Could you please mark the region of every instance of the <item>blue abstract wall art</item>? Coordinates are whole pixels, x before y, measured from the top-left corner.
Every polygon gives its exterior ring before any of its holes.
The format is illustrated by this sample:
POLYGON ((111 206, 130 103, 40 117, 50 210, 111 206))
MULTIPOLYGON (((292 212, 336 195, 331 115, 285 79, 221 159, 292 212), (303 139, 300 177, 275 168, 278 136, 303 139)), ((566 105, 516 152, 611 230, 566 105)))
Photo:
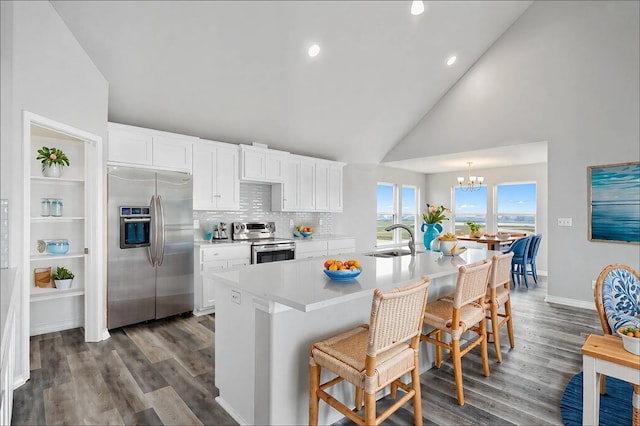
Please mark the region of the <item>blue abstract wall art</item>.
POLYGON ((614 242, 622 242, 636 244, 640 244, 640 162, 627 163, 588 167, 589 199, 589 240, 593 241, 614 242))

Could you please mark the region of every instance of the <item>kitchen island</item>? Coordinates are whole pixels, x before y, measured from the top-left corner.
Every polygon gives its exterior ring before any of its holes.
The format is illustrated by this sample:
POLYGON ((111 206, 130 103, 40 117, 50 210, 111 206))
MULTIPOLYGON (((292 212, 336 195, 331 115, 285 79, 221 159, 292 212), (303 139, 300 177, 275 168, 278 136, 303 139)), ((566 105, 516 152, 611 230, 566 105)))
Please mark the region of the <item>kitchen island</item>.
MULTIPOLYGON (((407 256, 384 258, 355 254, 344 257, 357 259, 362 265, 362 274, 352 281, 340 282, 330 280, 321 270, 326 257, 260 264, 204 275, 208 285, 214 285, 218 296, 216 302, 215 382, 220 391, 217 401, 241 424, 306 424, 308 420, 308 352, 312 343, 362 323, 368 323, 374 288, 385 291, 415 282, 425 275, 430 277, 429 301, 453 292, 457 270, 460 265, 476 262, 491 257, 495 252, 479 249, 470 249, 458 257, 443 256, 437 252, 418 253, 415 257, 407 256)), ((420 372, 430 369, 434 359, 433 350, 427 343, 420 343, 420 372)), ((320 403, 319 422, 325 424, 339 420, 343 415, 320 403)), ((334 395, 344 401, 353 401, 353 386, 344 383, 335 387, 334 395)))

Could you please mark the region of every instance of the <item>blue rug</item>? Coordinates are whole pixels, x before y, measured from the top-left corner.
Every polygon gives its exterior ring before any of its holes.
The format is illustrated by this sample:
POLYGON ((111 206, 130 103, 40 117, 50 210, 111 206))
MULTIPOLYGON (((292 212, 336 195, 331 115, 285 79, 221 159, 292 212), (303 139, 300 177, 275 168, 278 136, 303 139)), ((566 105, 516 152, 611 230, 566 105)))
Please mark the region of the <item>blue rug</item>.
MULTIPOLYGON (((611 426, 632 425, 632 407, 633 387, 627 382, 611 377, 607 377, 606 382, 606 394, 600 396, 600 406, 599 421, 601 426, 611 426)), ((571 379, 564 391, 560 405, 562 419, 565 426, 582 426, 583 373, 581 371, 571 379)))

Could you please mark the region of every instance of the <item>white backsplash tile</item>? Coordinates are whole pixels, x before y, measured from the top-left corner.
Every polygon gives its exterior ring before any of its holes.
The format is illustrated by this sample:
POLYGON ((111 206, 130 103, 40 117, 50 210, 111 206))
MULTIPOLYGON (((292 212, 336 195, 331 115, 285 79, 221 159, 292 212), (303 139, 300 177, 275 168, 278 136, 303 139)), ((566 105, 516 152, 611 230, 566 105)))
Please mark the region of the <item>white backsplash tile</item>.
MULTIPOLYGON (((332 234, 333 220, 333 214, 326 212, 321 213, 311 212, 277 212, 271 211, 271 186, 266 184, 240 183, 240 211, 227 212, 223 211, 194 211, 194 219, 202 222, 207 219, 220 222, 256 222, 273 221, 276 225, 276 236, 283 238, 292 237, 293 227, 289 224, 292 219, 294 226, 300 224, 313 227, 317 236, 332 234)), ((195 238, 201 240, 202 234, 196 231, 195 238)))

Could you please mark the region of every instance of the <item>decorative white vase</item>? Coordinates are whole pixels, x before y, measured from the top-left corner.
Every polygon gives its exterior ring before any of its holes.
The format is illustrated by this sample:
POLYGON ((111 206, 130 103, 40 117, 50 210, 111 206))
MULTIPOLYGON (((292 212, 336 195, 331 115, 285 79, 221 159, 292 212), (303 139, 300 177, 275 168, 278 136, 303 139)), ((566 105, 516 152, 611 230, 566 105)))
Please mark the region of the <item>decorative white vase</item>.
POLYGON ((61 166, 58 164, 53 164, 49 166, 45 165, 44 164, 42 172, 45 177, 50 177, 59 178, 61 174, 61 166))
POLYGON ((71 288, 73 279, 66 279, 64 280, 54 280, 57 289, 61 289, 62 290, 71 288))

